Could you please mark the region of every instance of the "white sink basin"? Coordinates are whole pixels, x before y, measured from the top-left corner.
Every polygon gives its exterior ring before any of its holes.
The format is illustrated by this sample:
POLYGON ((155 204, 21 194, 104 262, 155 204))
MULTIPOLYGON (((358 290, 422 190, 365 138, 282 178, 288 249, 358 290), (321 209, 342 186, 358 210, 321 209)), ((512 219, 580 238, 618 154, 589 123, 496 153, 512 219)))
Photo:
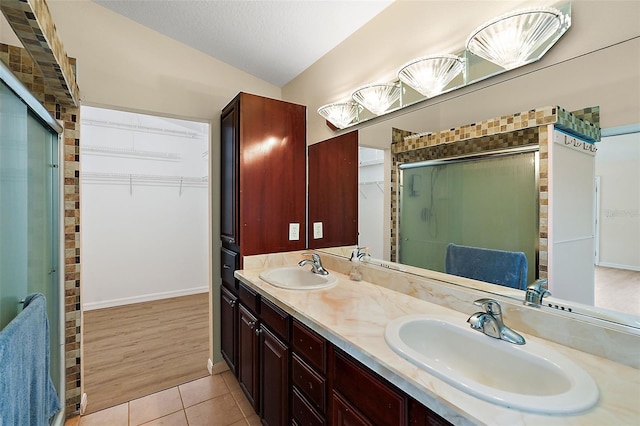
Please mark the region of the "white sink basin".
POLYGON ((452 385, 476 397, 506 407, 544 414, 566 414, 579 412, 594 406, 599 396, 597 385, 587 373, 569 359, 551 348, 528 339, 525 345, 516 345, 487 336, 470 328, 464 320, 458 317, 417 315, 408 315, 390 322, 386 328, 385 337, 387 344, 402 357, 452 385))
POLYGON ((272 269, 262 272, 259 276, 261 279, 274 286, 287 289, 303 290, 307 290, 325 288, 333 286, 337 283, 337 279, 335 275, 330 274, 325 276, 313 273, 308 269, 298 266, 284 267, 272 269))

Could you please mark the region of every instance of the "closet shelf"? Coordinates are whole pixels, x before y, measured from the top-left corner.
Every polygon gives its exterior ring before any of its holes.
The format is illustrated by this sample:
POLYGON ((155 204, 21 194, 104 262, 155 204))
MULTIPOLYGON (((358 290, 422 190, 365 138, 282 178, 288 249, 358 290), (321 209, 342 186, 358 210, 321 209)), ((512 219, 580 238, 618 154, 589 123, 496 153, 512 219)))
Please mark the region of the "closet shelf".
POLYGON ((82 182, 87 183, 109 182, 127 184, 134 183, 161 184, 167 184, 167 186, 174 186, 178 185, 187 186, 206 186, 208 182, 208 176, 196 177, 141 174, 112 173, 90 172, 81 172, 81 178, 82 182))
POLYGON ((181 156, 179 153, 153 151, 149 151, 123 148, 116 148, 93 145, 85 145, 81 147, 81 154, 105 155, 133 157, 140 158, 147 158, 167 160, 180 160, 181 156))

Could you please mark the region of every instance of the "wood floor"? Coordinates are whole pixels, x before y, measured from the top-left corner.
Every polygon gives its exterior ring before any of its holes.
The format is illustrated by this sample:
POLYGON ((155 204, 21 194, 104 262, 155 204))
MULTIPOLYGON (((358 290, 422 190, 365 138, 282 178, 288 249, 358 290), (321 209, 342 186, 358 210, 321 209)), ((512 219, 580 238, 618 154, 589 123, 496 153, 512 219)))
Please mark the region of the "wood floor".
POLYGON ((637 316, 640 316, 640 271, 635 271, 603 267, 595 267, 595 306, 637 316))
POLYGON ((84 388, 88 398, 86 414, 104 409, 203 377, 208 374, 207 368, 209 336, 208 319, 208 293, 193 295, 103 309, 85 311, 83 336, 84 388))

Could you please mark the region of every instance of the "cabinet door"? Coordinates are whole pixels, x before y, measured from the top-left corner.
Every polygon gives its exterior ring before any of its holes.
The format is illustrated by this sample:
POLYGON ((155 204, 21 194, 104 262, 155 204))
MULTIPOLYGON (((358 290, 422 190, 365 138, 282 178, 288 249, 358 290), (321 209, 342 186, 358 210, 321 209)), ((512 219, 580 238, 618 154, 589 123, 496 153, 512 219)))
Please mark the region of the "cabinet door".
POLYGON ((289 348, 282 342, 266 327, 263 324, 260 328, 261 332, 261 363, 260 367, 261 375, 261 403, 262 411, 261 415, 263 424, 269 426, 284 426, 289 424, 289 395, 288 391, 289 385, 288 381, 289 361, 289 348))
POLYGON ((236 375, 237 355, 238 323, 238 310, 237 297, 226 288, 221 285, 220 315, 221 337, 221 353, 228 365, 231 371, 236 375))
POLYGON ((359 170, 358 153, 358 132, 354 131, 308 146, 308 224, 309 248, 322 248, 339 246, 356 245, 358 241, 358 199, 359 191, 358 174, 359 170), (323 223, 323 237, 314 236, 313 223, 323 223))
POLYGON ((259 326, 257 318, 244 306, 240 303, 239 308, 238 353, 238 377, 239 383, 249 401, 257 412, 259 412, 259 343, 259 338, 256 331, 259 326))
POLYGON ((333 391, 331 405, 332 406, 331 413, 332 425, 337 426, 374 426, 371 422, 354 407, 350 404, 337 393, 333 391))
POLYGON ((238 225, 239 219, 238 199, 239 177, 238 152, 239 154, 239 111, 238 98, 223 110, 221 117, 221 183, 220 187, 221 197, 220 228, 222 243, 235 251, 239 251, 239 229, 238 225))

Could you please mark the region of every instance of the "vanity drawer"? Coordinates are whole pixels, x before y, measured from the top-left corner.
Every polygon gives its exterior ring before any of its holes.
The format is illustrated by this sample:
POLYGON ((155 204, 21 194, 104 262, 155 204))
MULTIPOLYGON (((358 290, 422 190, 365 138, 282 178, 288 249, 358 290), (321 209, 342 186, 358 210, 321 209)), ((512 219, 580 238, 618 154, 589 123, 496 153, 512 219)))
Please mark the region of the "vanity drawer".
POLYGON ((294 384, 308 399, 315 407, 315 408, 324 413, 326 409, 326 380, 313 371, 295 352, 292 357, 292 380, 294 384))
POLYGON ((333 389, 338 391, 341 395, 369 419, 375 419, 375 425, 386 425, 392 426, 407 424, 407 402, 405 397, 396 391, 382 379, 371 373, 365 367, 350 359, 345 355, 336 350, 332 354, 330 378, 333 382, 333 389))
POLYGON ((294 352, 299 354, 313 367, 323 374, 326 374, 326 340, 299 322, 295 320, 293 322, 293 332, 292 341, 294 352))
POLYGON ((239 298, 241 302, 254 313, 259 313, 259 295, 253 290, 242 283, 240 283, 239 288, 239 298))
POLYGON ((264 298, 261 298, 260 303, 260 315, 263 322, 273 331, 287 342, 289 341, 289 332, 290 316, 285 312, 271 302, 264 298))
POLYGON ((293 389, 292 406, 292 423, 301 426, 323 426, 326 424, 323 418, 319 415, 314 410, 296 388, 293 389))
POLYGON ((238 288, 238 283, 234 276, 234 272, 238 269, 239 254, 231 251, 221 247, 221 275, 222 281, 228 288, 233 289, 234 292, 237 292, 238 288))

